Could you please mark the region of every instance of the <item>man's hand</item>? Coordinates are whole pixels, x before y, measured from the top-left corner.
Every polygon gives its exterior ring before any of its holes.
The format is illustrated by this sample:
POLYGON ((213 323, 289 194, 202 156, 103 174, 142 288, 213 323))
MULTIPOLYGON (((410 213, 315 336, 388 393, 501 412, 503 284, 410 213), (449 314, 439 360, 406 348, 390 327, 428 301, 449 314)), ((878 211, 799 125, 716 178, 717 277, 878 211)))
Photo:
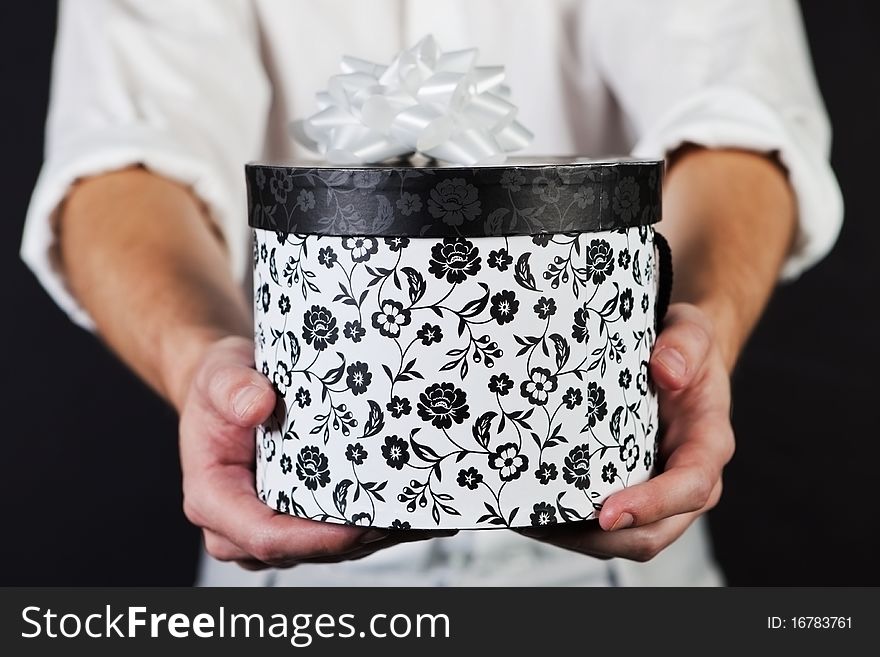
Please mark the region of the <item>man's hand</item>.
POLYGON ((217 559, 237 562, 246 568, 289 567, 305 561, 318 562, 356 559, 397 543, 437 536, 438 532, 390 532, 313 521, 276 513, 257 498, 254 483, 255 440, 254 428, 269 417, 276 403, 275 392, 268 380, 253 369, 253 341, 235 337, 221 340, 209 347, 195 370, 182 410, 180 424, 180 443, 185 512, 190 521, 202 528, 208 553, 217 559))
POLYGON ((715 506, 720 498, 723 468, 733 455, 734 438, 729 416, 730 396, 728 372, 714 337, 711 322, 697 307, 682 303, 671 305, 651 358, 650 370, 659 395, 661 432, 660 463, 663 472, 649 481, 617 492, 606 500, 599 515, 599 525, 586 528, 582 524, 541 530, 522 530, 523 534, 563 547, 601 558, 622 557, 639 561, 648 561, 678 538, 697 517, 715 506))

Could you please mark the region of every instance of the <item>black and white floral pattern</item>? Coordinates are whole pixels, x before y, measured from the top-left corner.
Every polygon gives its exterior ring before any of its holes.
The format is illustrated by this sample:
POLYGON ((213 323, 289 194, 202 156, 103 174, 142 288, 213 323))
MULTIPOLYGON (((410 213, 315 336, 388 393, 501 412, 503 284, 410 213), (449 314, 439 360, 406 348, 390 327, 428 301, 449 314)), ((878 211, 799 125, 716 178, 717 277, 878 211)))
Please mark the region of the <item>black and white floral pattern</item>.
MULTIPOLYGON (((647 479, 656 460, 657 404, 646 366, 655 338, 656 259, 652 228, 503 237, 383 238, 301 235, 254 230, 256 362, 281 394, 275 415, 257 433, 257 483, 261 498, 279 511, 326 521, 400 528, 467 528, 545 525, 594 517, 608 494, 647 479)), ((452 227, 480 220, 480 194, 463 179, 452 178, 428 194, 403 194, 388 213, 427 213, 452 227)), ((629 221, 645 208, 637 188, 624 180, 607 199, 609 210, 629 221)), ((551 202, 560 194, 557 179, 527 180, 513 170, 501 179, 506 188, 528 191, 551 202)), ((298 193, 282 175, 264 179, 264 195, 309 209, 316 199, 298 193)), ((368 170, 353 183, 369 191, 386 180, 368 170)), ((574 208, 599 202, 586 187, 574 208)))

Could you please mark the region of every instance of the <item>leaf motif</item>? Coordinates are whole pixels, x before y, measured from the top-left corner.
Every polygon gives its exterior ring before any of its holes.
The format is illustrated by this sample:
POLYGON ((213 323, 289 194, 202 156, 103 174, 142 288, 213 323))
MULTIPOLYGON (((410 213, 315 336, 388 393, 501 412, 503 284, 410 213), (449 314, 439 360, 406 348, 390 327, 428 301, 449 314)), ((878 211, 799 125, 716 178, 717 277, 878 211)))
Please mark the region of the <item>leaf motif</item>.
POLYGON ((276 248, 273 248, 270 253, 269 268, 270 275, 273 281, 276 285, 280 285, 276 262, 275 258, 276 248))
POLYGON ((364 427, 362 438, 368 438, 380 433, 384 426, 384 413, 378 403, 371 399, 368 400, 369 408, 369 415, 364 427))
POLYGON ((620 290, 617 282, 613 283, 616 291, 614 296, 606 302, 602 308, 598 313, 603 317, 609 317, 614 311, 617 306, 618 301, 620 296, 620 290))
POLYGON ((475 440, 482 448, 486 449, 490 439, 491 422, 498 414, 492 411, 487 411, 480 416, 475 422, 472 430, 475 440))
POLYGON ((427 462, 437 462, 441 460, 441 457, 429 446, 422 444, 411 438, 410 441, 414 454, 420 459, 427 462))
POLYGON ((536 285, 534 276, 531 271, 529 260, 532 252, 527 252, 520 255, 515 266, 514 273, 514 279, 520 286, 528 290, 535 291, 539 291, 536 285))
POLYGON ((485 220, 484 229, 487 235, 499 235, 502 233, 503 219, 509 213, 509 209, 505 207, 501 207, 492 211, 485 220))
POLYGON ((332 386, 339 382, 342 378, 345 366, 345 358, 342 353, 337 352, 337 355, 342 359, 342 363, 336 368, 330 370, 320 379, 328 386, 332 386))
POLYGON ((336 486, 333 493, 333 502, 340 514, 344 516, 347 505, 347 495, 349 488, 353 483, 350 479, 342 479, 336 486))
POLYGON ((634 281, 637 285, 642 285, 642 281, 641 268, 639 264, 640 250, 637 250, 633 258, 632 272, 634 281))
POLYGON ((624 406, 618 406, 613 413, 610 422, 610 427, 611 435, 616 439, 614 440, 619 440, 620 436, 621 417, 624 410, 624 406))
POLYGON ((568 343, 564 337, 558 333, 554 333, 549 336, 554 345, 556 351, 555 360, 558 371, 561 370, 568 361, 570 354, 570 348, 568 343))
POLYGON ((480 287, 484 290, 484 294, 480 298, 471 300, 458 312, 461 317, 471 318, 476 316, 483 312, 488 303, 490 291, 488 285, 483 282, 479 282, 480 287))
POLYGON ((408 292, 411 303, 416 304, 423 296, 426 290, 426 283, 424 278, 421 273, 411 267, 403 267, 401 270, 407 278, 409 288, 408 292))
POLYGON ((374 224, 371 230, 378 234, 382 233, 386 229, 393 223, 394 216, 391 204, 387 197, 383 196, 376 196, 378 204, 377 211, 377 216, 374 224))

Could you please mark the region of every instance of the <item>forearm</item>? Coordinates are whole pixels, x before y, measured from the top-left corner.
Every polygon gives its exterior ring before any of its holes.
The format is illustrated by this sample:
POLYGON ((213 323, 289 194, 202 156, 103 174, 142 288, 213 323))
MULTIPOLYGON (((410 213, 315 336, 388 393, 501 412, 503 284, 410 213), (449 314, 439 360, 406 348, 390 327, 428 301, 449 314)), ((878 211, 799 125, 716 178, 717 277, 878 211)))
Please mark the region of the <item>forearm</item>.
POLYGON ((727 367, 731 370, 744 343, 759 317, 776 283, 780 268, 790 248, 796 225, 796 206, 793 194, 782 169, 768 157, 755 153, 687 148, 673 156, 664 187, 664 219, 658 228, 668 239, 673 251, 675 274, 673 301, 689 302, 702 308, 713 321, 717 340, 727 367))
POLYGON ((225 335, 249 335, 250 323, 245 297, 230 274, 224 244, 211 225, 204 209, 187 189, 141 169, 130 169, 85 180, 73 189, 61 211, 59 222, 62 266, 74 294, 93 317, 102 338, 142 378, 179 409, 182 404, 193 368, 207 345, 225 335))

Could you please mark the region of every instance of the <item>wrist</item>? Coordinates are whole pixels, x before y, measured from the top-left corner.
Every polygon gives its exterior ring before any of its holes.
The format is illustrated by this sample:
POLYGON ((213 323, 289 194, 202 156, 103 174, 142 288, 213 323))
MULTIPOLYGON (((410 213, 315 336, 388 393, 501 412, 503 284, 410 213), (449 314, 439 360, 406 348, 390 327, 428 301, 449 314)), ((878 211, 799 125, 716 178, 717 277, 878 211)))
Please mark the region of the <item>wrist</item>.
POLYGON ((714 345, 719 351, 728 373, 732 373, 744 341, 744 335, 739 321, 739 317, 733 299, 720 294, 716 294, 691 302, 708 317, 712 326, 712 340, 714 345))

